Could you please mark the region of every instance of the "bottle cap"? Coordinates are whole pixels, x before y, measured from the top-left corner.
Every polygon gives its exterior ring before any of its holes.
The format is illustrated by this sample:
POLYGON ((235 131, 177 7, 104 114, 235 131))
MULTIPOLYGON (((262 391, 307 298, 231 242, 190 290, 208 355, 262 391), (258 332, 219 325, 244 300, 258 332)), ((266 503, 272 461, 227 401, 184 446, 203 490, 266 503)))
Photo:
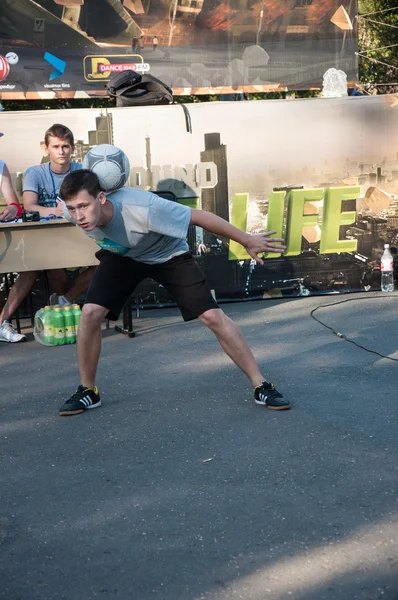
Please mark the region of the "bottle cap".
POLYGON ((69 305, 64 305, 63 309, 66 310, 71 310, 71 306, 68 304, 69 305))
POLYGON ((384 244, 384 248, 387 249, 389 248, 389 244, 384 244))
POLYGON ((54 307, 54 311, 59 312, 61 312, 61 308, 59 306, 55 306, 57 307, 54 307))
POLYGON ((45 306, 44 305, 44 310, 51 310, 51 306, 47 306, 49 305, 45 306))

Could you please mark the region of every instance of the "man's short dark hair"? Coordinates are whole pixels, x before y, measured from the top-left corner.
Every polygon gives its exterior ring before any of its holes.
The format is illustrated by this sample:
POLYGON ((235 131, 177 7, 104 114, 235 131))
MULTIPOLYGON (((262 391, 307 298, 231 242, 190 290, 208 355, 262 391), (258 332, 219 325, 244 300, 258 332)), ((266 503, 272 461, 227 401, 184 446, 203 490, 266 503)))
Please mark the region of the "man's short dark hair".
POLYGON ((74 171, 66 176, 63 181, 58 195, 66 202, 76 197, 79 192, 86 190, 90 196, 97 197, 101 190, 102 192, 99 180, 96 174, 87 169, 83 169, 74 171))
POLYGON ((74 137, 72 131, 67 127, 61 124, 54 124, 46 131, 44 140, 47 147, 50 141, 50 137, 58 138, 63 140, 67 140, 74 148, 74 137))

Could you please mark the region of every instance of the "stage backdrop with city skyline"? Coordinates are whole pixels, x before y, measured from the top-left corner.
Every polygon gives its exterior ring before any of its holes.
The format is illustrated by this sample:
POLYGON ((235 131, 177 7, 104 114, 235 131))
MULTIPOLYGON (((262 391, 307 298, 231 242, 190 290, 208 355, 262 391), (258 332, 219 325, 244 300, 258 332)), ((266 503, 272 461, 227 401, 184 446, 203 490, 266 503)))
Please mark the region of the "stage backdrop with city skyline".
POLYGON ((61 97, 68 98, 107 94, 105 85, 113 74, 129 68, 156 76, 173 88, 175 94, 234 93, 240 90, 252 92, 321 88, 323 75, 331 67, 343 69, 349 82, 357 82, 357 0, 11 0, 0 0, 0 98, 9 99, 25 98, 30 99, 61 97))
MULTIPOLYGON (((34 119, 26 112, 8 113, 2 124, 1 157, 6 160, 17 188, 21 190, 23 172, 30 166, 45 160, 41 148, 45 130, 55 122, 61 121, 74 131, 76 142, 75 160, 81 161, 90 147, 102 143, 113 143, 125 151, 131 161, 130 185, 152 190, 168 199, 210 211, 251 232, 261 232, 273 228, 286 238, 287 250, 284 256, 267 256, 264 266, 255 265, 240 247, 195 228, 190 229, 188 238, 192 251, 205 272, 218 299, 242 299, 373 289, 380 285, 379 264, 384 242, 389 242, 395 248, 398 243, 398 96, 385 96, 243 102, 218 102, 191 105, 192 134, 187 131, 184 112, 180 106, 117 108, 104 112, 94 109, 37 112, 34 119)), ((150 282, 141 285, 140 294, 147 304, 163 304, 169 301, 163 288, 150 282)))

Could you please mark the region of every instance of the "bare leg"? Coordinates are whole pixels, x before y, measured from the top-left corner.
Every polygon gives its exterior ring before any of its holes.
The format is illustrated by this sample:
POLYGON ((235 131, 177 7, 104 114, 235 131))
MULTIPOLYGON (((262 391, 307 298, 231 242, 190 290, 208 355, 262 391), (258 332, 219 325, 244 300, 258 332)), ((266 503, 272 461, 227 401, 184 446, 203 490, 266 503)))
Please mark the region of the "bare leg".
POLYGON ((55 290, 58 295, 64 295, 70 288, 70 282, 64 269, 52 269, 46 271, 50 285, 55 290))
POLYGON ((80 274, 75 280, 69 290, 64 294, 66 298, 69 302, 72 302, 87 290, 91 282, 91 280, 95 272, 96 268, 95 266, 91 266, 80 274))
POLYGON ((38 275, 38 271, 29 271, 20 273, 18 278, 10 290, 9 296, 1 313, 0 314, 0 324, 5 320, 9 320, 18 308, 21 303, 31 290, 38 275))
POLYGON ((220 344, 225 352, 233 361, 246 375, 250 380, 253 387, 260 385, 265 379, 262 375, 255 359, 242 333, 236 324, 220 309, 210 309, 201 315, 199 318, 203 324, 207 326, 216 336, 220 344))
POLYGON ((64 269, 55 269, 46 271, 51 285, 59 295, 64 295, 67 300, 71 303, 88 289, 92 278, 96 268, 95 266, 91 266, 79 275, 72 284, 67 275, 64 269))
POLYGON ((95 384, 95 378, 101 350, 101 324, 108 311, 108 309, 95 304, 86 304, 83 308, 81 318, 78 329, 77 349, 79 370, 81 379, 81 384, 86 387, 93 388, 95 384))

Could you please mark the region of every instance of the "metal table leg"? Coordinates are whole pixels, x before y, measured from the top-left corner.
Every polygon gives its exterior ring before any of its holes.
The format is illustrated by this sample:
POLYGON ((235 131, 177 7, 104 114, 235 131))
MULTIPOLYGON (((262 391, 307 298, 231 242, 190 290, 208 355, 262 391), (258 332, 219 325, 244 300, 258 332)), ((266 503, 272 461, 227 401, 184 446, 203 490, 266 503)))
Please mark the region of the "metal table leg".
POLYGON ((133 329, 132 312, 131 299, 130 297, 123 307, 123 326, 117 325, 115 326, 115 330, 120 333, 126 335, 131 338, 136 335, 133 329))

